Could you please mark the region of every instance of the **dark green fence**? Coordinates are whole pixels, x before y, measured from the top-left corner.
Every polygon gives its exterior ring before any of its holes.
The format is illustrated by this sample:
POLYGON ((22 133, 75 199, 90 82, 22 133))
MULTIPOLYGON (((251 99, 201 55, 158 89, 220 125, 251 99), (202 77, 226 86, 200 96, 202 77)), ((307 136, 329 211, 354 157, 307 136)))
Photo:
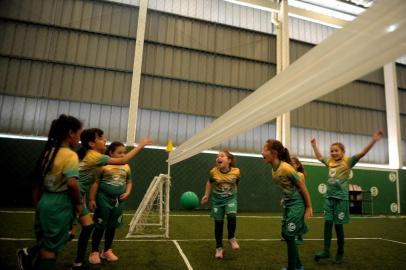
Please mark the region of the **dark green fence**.
MULTIPOLYGON (((0 207, 31 207, 30 175, 45 142, 34 140, 0 138, 2 188, 0 190, 0 207)), ((280 203, 280 192, 270 179, 271 166, 263 163, 262 158, 238 156, 237 165, 241 171, 241 180, 239 188, 239 210, 244 211, 265 211, 276 212, 281 210, 280 203)), ((401 171, 355 169, 352 183, 359 185, 366 190, 376 186, 379 195, 373 198, 374 213, 391 214, 391 204, 397 203, 397 182, 389 180, 392 173, 400 179, 400 197, 402 204, 402 210, 406 210, 406 201, 402 195, 406 192, 406 171, 401 171)), ((193 191, 201 198, 210 170, 215 162, 215 154, 200 154, 175 165, 171 169, 172 182, 171 193, 171 209, 181 209, 179 201, 180 195, 186 191, 193 191)), ((164 150, 144 149, 131 163, 134 186, 133 192, 128 204, 128 208, 136 208, 141 200, 150 182, 154 176, 167 171, 167 154, 164 150)), ((307 176, 306 184, 311 195, 315 212, 322 212, 323 197, 319 190, 319 185, 326 181, 327 170, 324 166, 310 165, 305 165, 307 176)), ((198 206, 203 209, 209 206, 198 206)))

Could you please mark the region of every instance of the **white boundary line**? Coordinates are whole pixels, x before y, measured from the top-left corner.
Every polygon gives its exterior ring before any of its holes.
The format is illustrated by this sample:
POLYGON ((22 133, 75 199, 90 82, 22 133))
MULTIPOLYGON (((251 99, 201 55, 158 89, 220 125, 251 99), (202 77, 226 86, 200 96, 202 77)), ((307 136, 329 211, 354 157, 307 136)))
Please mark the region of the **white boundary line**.
POLYGON ((189 270, 193 270, 193 269, 190 263, 180 246, 177 241, 178 240, 172 240, 172 241, 175 245, 184 261, 188 269, 189 270))
MULTIPOLYGON (((379 215, 377 216, 351 216, 351 219, 405 219, 406 217, 405 215, 393 216, 379 215)), ((280 219, 283 217, 281 216, 271 216, 251 215, 239 215, 236 217, 241 218, 266 219, 280 219)), ((36 211, 28 210, 21 210, 23 211, 15 210, 0 210, 0 215, 1 213, 8 214, 34 214, 35 212, 36 211)), ((172 214, 169 216, 174 217, 210 217, 209 213, 205 214, 172 214)), ((311 219, 322 219, 325 217, 321 216, 316 216, 314 217, 309 218, 311 219)), ((132 216, 135 214, 129 213, 125 213, 122 215, 127 216, 132 216)))
MULTIPOLYGON (((122 242, 178 242, 198 242, 213 241, 216 239, 205 238, 200 239, 178 239, 174 240, 166 239, 116 239, 113 241, 122 242)), ((387 239, 376 237, 370 237, 372 238, 364 237, 357 237, 351 238, 345 238, 345 240, 382 240, 406 245, 406 243, 398 241, 387 239)), ((279 238, 266 238, 262 239, 252 238, 247 238, 243 239, 237 239, 241 242, 247 241, 246 242, 252 241, 263 242, 274 242, 274 241, 278 242, 283 241, 279 238)), ((0 241, 35 241, 35 238, 22 238, 0 237, 0 241)), ((324 241, 324 238, 305 238, 306 241, 324 241)), ((333 242, 337 240, 336 238, 332 238, 333 242)), ((77 239, 72 240, 77 242, 77 239)))
POLYGON ((381 240, 389 242, 398 243, 396 244, 406 245, 406 242, 397 241, 389 239, 382 238, 381 240))

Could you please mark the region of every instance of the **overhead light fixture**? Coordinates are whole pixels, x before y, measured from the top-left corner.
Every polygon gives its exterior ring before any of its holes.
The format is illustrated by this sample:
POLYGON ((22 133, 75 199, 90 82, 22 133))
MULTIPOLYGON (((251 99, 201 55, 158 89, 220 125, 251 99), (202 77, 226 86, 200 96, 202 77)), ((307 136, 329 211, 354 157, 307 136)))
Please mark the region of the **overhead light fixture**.
MULTIPOLYGON (((322 0, 323 7, 318 5, 316 0, 307 0, 303 1, 293 0, 289 0, 288 3, 289 4, 288 11, 289 16, 336 28, 342 28, 346 22, 354 20, 358 14, 362 13, 366 9, 349 4, 332 0, 322 0), (340 12, 341 8, 345 10, 345 12, 340 12)), ((269 12, 279 12, 280 5, 276 2, 268 0, 224 0, 227 2, 252 8, 258 9, 269 12)))
POLYGON ((288 2, 290 7, 291 6, 295 7, 314 12, 340 19, 347 21, 351 21, 355 19, 357 17, 356 16, 341 12, 327 8, 316 5, 310 3, 294 0, 289 0, 288 2))
POLYGON ((223 0, 226 2, 239 5, 261 10, 269 12, 279 12, 279 4, 270 1, 264 0, 242 0, 244 1, 238 0, 223 0))

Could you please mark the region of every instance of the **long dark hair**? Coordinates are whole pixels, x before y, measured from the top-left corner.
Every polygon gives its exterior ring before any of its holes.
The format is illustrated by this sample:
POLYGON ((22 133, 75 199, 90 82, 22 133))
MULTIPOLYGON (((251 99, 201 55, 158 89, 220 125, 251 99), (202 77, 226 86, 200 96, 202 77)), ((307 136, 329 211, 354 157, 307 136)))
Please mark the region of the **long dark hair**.
POLYGON ((85 156, 88 150, 92 149, 91 148, 89 144, 90 142, 94 142, 96 140, 96 136, 103 136, 104 132, 101 129, 97 128, 91 128, 84 130, 81 134, 81 147, 78 151, 77 153, 78 153, 79 160, 82 160, 85 156))
POLYGON ((291 160, 289 152, 289 150, 283 146, 283 145, 280 141, 273 139, 268 139, 266 142, 267 148, 269 151, 273 150, 277 152, 278 158, 279 160, 284 161, 290 164, 291 164, 291 160))
POLYGON ((82 128, 82 122, 76 118, 72 116, 61 114, 58 119, 53 120, 48 134, 48 139, 39 159, 38 159, 34 173, 34 184, 42 184, 43 180, 46 175, 51 169, 55 158, 60 148, 62 143, 69 135, 69 131, 77 132, 78 130, 82 128))
POLYGON ((222 152, 226 155, 229 160, 230 158, 231 163, 230 161, 230 167, 236 167, 236 163, 234 155, 229 152, 229 150, 225 149, 223 149, 219 151, 219 153, 222 152))
POLYGON ((107 156, 108 155, 112 155, 110 153, 115 151, 118 147, 125 147, 123 143, 116 141, 115 141, 111 143, 106 151, 107 156))
POLYGON ((297 169, 297 171, 302 173, 305 174, 304 167, 298 158, 299 157, 291 157, 291 161, 293 161, 299 165, 297 169))

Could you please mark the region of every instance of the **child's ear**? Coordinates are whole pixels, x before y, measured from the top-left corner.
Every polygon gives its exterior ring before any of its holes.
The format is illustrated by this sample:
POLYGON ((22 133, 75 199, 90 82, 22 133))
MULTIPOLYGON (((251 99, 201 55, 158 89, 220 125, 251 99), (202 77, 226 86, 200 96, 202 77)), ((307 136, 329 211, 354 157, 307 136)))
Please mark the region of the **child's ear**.
POLYGON ((92 148, 96 147, 95 146, 95 142, 89 142, 88 145, 92 148))

